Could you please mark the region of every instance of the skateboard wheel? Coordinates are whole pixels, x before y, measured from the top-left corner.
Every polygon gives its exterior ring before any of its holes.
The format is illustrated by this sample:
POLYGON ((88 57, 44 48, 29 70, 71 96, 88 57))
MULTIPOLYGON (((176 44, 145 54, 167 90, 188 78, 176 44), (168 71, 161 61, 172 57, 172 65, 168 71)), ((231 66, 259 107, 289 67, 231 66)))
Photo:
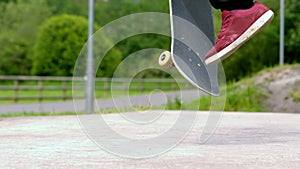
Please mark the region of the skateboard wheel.
POLYGON ((159 65, 165 68, 170 68, 172 65, 173 64, 171 54, 169 51, 166 51, 162 53, 159 58, 159 65))

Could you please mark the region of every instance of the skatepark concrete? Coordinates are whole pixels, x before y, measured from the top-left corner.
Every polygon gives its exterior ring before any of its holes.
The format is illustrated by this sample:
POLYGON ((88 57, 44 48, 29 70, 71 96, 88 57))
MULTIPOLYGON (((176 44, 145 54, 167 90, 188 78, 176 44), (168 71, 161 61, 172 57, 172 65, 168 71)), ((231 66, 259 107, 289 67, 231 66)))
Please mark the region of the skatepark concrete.
MULTIPOLYGON (((181 169, 185 168, 190 169, 196 168, 203 169, 220 168, 224 169, 263 168, 291 168, 293 169, 300 168, 300 114, 260 113, 225 112, 218 127, 210 139, 205 143, 199 144, 198 139, 206 118, 210 112, 198 112, 199 117, 192 129, 184 140, 167 152, 151 158, 141 159, 136 159, 124 158, 110 154, 103 150, 92 141, 88 137, 83 130, 76 116, 27 117, 7 118, 0 119, 0 168, 98 168, 102 168, 107 169, 114 168, 137 168, 141 169, 176 168, 181 169)), ((180 113, 191 113, 189 112, 167 111, 163 114, 171 119, 180 113)), ((116 120, 120 114, 103 115, 110 120, 116 120)), ((121 122, 117 122, 119 127, 127 131, 127 124, 121 122)), ((152 128, 155 133, 161 133, 160 126, 152 128)))

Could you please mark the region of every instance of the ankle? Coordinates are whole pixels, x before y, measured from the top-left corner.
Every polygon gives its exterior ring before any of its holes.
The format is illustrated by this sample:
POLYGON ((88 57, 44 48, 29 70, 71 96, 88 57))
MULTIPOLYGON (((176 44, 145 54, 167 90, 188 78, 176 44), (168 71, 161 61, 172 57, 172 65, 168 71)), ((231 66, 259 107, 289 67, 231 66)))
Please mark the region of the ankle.
POLYGON ((245 0, 245 3, 241 3, 233 5, 227 6, 225 6, 219 10, 223 11, 226 10, 228 11, 237 10, 246 10, 252 8, 254 6, 254 2, 250 1, 246 2, 245 0))

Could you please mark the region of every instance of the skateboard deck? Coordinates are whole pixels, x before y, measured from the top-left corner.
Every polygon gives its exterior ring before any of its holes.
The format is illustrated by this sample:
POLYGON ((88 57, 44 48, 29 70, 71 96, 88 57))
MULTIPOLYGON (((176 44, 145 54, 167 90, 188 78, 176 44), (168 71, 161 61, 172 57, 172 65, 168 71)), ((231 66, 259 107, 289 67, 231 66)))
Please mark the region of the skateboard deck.
POLYGON ((161 54, 159 61, 162 66, 168 67, 172 64, 179 71, 181 75, 193 85, 202 91, 213 96, 218 96, 220 93, 217 76, 217 64, 209 66, 205 65, 204 57, 208 50, 213 47, 214 41, 214 32, 211 7, 208 0, 169 0, 172 39, 171 52, 165 52, 161 54))

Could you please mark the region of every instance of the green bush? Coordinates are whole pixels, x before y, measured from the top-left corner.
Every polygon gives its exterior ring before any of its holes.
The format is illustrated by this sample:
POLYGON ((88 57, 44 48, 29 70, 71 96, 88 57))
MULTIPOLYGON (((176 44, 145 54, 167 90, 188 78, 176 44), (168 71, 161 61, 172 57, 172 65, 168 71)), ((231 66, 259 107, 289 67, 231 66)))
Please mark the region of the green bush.
POLYGON ((40 31, 37 38, 34 50, 34 57, 32 73, 35 75, 60 76, 67 76, 72 75, 76 59, 87 39, 88 32, 87 31, 88 22, 85 18, 77 16, 65 15, 55 16, 46 21, 41 27, 40 31))
MULTIPOLYGON (((69 76, 73 75, 74 67, 79 54, 86 56, 81 58, 81 68, 83 72, 87 64, 85 60, 87 53, 80 53, 82 49, 86 49, 87 47, 83 48, 87 40, 88 32, 88 20, 84 18, 79 16, 67 15, 59 15, 51 18, 42 25, 37 39, 35 47, 33 67, 32 72, 34 75, 49 76, 69 76)), ((99 76, 104 76, 108 77, 112 76, 114 70, 117 65, 121 60, 121 54, 117 49, 113 48, 108 53, 101 62, 101 67, 97 74, 99 76)), ((109 39, 105 38, 103 34, 100 34, 100 38, 96 32, 95 37, 95 56, 100 53, 103 53, 100 50, 106 47, 111 46, 109 39)), ((97 30, 97 26, 95 26, 95 30, 97 30)), ((100 60, 95 59, 95 62, 100 60)), ((94 65, 98 67, 97 63, 94 65)), ((84 50, 81 52, 87 52, 84 50)))

